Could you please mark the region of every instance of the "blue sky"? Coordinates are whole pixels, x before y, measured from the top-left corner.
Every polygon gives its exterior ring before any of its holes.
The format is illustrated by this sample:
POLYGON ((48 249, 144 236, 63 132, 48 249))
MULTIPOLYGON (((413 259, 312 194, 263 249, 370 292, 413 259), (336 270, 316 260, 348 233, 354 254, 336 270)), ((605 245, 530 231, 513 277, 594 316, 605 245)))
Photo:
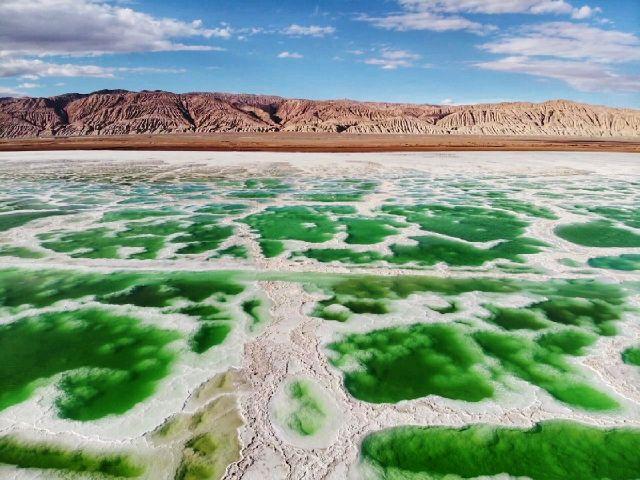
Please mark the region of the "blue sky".
POLYGON ((48 96, 66 92, 89 92, 101 89, 162 89, 176 92, 211 91, 275 94, 289 97, 433 103, 471 103, 505 101, 541 101, 558 97, 587 102, 640 108, 640 0, 631 0, 489 0, 331 0, 321 1, 287 0, 172 1, 164 0, 0 0, 0 95, 48 96))

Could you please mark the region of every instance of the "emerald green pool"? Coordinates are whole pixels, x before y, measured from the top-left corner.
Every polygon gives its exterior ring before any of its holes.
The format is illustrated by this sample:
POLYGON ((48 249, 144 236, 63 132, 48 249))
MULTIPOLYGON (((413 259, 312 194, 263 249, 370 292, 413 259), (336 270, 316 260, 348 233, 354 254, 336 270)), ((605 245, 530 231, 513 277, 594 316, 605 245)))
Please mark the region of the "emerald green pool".
POLYGON ((640 471, 640 429, 606 429, 570 422, 553 421, 541 423, 529 429, 501 427, 486 425, 473 425, 461 428, 439 427, 400 427, 371 434, 362 443, 362 456, 385 480, 416 479, 456 479, 505 474, 515 477, 524 477, 536 480, 636 480, 640 471))

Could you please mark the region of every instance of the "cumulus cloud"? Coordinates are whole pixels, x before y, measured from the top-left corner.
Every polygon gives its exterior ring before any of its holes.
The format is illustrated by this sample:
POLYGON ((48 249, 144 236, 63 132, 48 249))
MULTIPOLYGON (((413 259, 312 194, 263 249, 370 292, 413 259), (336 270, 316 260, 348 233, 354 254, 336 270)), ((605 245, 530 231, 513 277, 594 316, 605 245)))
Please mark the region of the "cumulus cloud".
POLYGON ((573 9, 572 5, 563 0, 399 0, 399 3, 406 8, 416 10, 427 10, 454 13, 499 14, 516 13, 539 14, 566 14, 571 13, 573 9))
POLYGON ((25 89, 31 89, 41 87, 41 85, 36 83, 28 82, 24 82, 20 84, 19 83, 18 88, 25 89))
POLYGON ((576 7, 564 0, 399 0, 400 5, 408 9, 452 13, 465 13, 495 15, 500 14, 530 14, 534 15, 551 14, 566 14, 578 19, 584 19, 602 11, 599 7, 592 7, 587 5, 576 7))
POLYGON ((27 95, 23 92, 21 92, 12 88, 0 86, 0 97, 15 97, 24 96, 27 95))
POLYGON ((331 26, 318 26, 316 25, 304 26, 293 24, 281 30, 283 34, 291 36, 300 36, 323 37, 335 33, 336 29, 331 26))
POLYGON ((602 10, 597 7, 586 6, 576 7, 564 0, 396 0, 403 11, 377 17, 361 16, 361 20, 367 21, 378 27, 397 31, 416 30, 446 31, 461 30, 479 34, 483 34, 496 30, 495 26, 488 24, 483 24, 466 18, 463 14, 482 14, 487 15, 510 14, 528 14, 532 15, 551 14, 563 14, 570 15, 576 19, 585 19, 602 10))
POLYGON ((295 52, 283 51, 277 55, 278 58, 289 59, 299 59, 303 58, 303 55, 295 52))
POLYGON ((22 77, 32 79, 43 77, 97 77, 106 78, 114 76, 113 69, 93 65, 61 64, 45 62, 38 59, 8 58, 0 61, 0 77, 22 77))
POLYGON ((476 67, 495 71, 526 74, 534 76, 559 80, 564 82, 578 90, 591 92, 606 91, 640 91, 640 76, 621 75, 605 65, 593 62, 553 59, 543 59, 518 56, 510 56, 495 61, 476 63, 476 67))
POLYGON ((515 56, 548 56, 572 59, 586 59, 603 63, 624 62, 640 60, 640 38, 631 33, 614 30, 606 30, 588 25, 565 22, 551 22, 525 28, 521 34, 512 36, 506 36, 496 41, 480 45, 481 49, 494 53, 515 56))
POLYGON ((56 63, 46 62, 40 59, 8 58, 0 58, 0 77, 20 77, 24 79, 33 80, 44 77, 80 77, 113 78, 118 73, 183 73, 185 69, 136 67, 105 67, 94 65, 83 65, 68 63, 56 63))
POLYGON ((580 20, 592 17, 594 14, 602 12, 601 8, 597 7, 593 8, 585 5, 579 8, 574 9, 571 16, 574 19, 580 20))
POLYGON ((495 27, 483 25, 483 24, 469 20, 459 16, 445 16, 426 11, 421 12, 408 12, 393 14, 381 17, 376 17, 362 16, 360 19, 368 22, 377 27, 389 30, 403 31, 416 30, 427 30, 439 32, 448 31, 464 30, 480 34, 495 29, 495 27))
POLYGON ((640 38, 631 33, 614 30, 607 30, 580 23, 562 22, 550 22, 524 28, 520 34, 505 36, 495 41, 479 45, 481 49, 492 53, 505 55, 504 57, 493 61, 477 63, 476 67, 497 71, 520 73, 563 81, 574 88, 583 91, 640 91, 640 76, 620 74, 612 65, 640 61, 640 38))
POLYGON ((394 70, 404 66, 404 68, 413 66, 415 61, 421 58, 420 55, 403 50, 384 49, 380 51, 378 56, 364 60, 364 63, 371 65, 378 66, 386 70, 394 70))
POLYGON ((185 44, 184 40, 190 38, 210 39, 215 38, 228 38, 232 35, 229 27, 205 28, 200 20, 186 22, 170 18, 161 18, 129 8, 93 0, 3 0, 0 18, 0 49, 6 53, 26 55, 97 55, 101 54, 152 51, 203 50, 215 50, 221 48, 206 44, 185 44))

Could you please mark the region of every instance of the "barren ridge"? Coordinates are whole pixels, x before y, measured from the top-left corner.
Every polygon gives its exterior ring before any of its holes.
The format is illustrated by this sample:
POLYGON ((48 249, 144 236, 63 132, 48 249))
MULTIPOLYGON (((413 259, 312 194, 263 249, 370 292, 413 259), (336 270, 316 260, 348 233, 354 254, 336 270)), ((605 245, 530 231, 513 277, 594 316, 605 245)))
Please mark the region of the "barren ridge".
POLYGON ((178 94, 161 91, 130 92, 123 90, 107 90, 84 94, 71 93, 48 98, 0 98, 0 138, 59 136, 237 132, 323 132, 378 134, 447 134, 606 137, 636 137, 640 135, 640 111, 582 104, 564 100, 558 100, 539 103, 508 103, 449 106, 363 102, 345 100, 322 101, 284 98, 275 96, 217 93, 196 93, 178 94))

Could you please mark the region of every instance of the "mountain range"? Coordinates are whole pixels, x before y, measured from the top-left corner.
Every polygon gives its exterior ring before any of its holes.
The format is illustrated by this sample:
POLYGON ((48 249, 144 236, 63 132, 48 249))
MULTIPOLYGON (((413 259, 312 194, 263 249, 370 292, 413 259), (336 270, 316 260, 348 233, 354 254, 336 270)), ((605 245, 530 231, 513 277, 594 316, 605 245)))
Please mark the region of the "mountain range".
POLYGON ((359 134, 443 134, 592 137, 640 137, 640 110, 596 106, 561 100, 533 103, 518 102, 465 105, 441 105, 362 102, 347 100, 319 100, 289 99, 275 96, 221 93, 191 93, 179 94, 162 91, 144 91, 107 90, 84 94, 71 93, 47 98, 0 98, 0 138, 71 136, 237 132, 331 132, 359 134))

